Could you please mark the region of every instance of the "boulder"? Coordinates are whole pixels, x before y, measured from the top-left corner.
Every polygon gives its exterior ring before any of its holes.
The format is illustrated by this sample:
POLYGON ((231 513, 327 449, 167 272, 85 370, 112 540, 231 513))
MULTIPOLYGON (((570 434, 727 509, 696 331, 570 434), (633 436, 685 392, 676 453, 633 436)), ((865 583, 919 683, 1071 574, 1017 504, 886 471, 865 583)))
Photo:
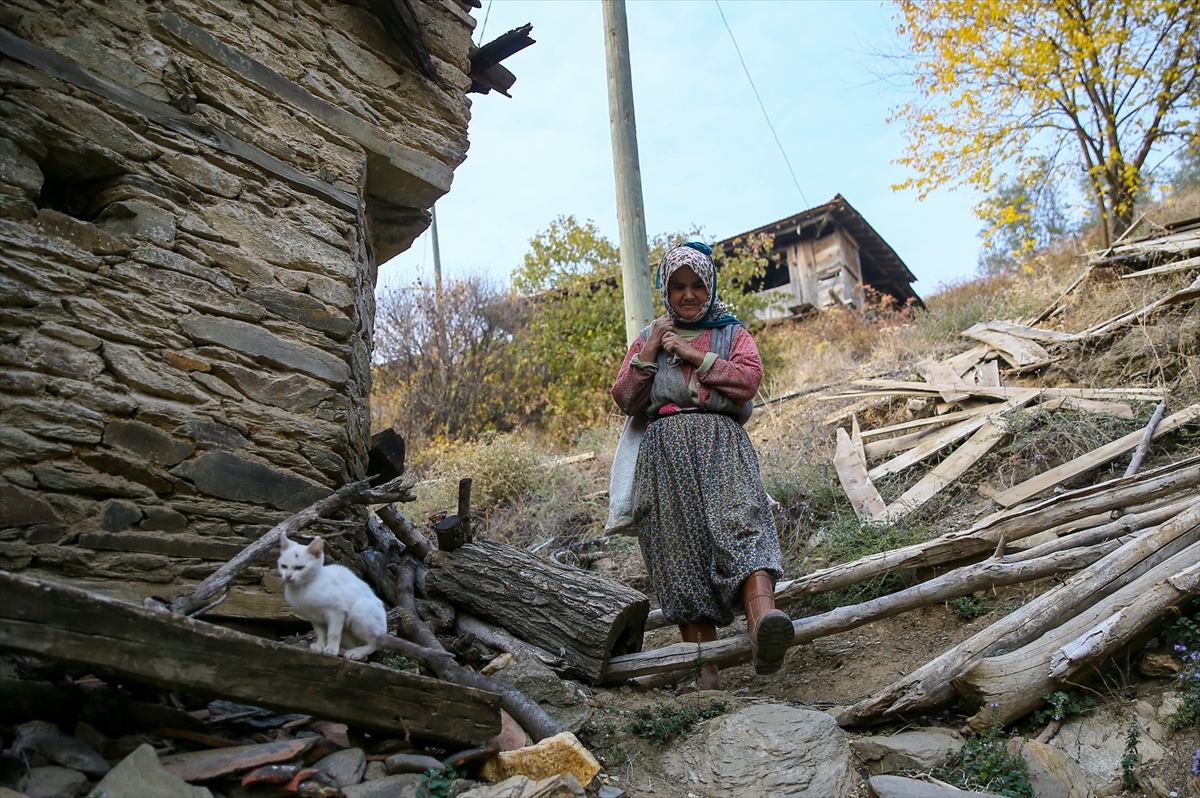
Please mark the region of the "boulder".
POLYGON ((591 719, 593 713, 581 691, 573 683, 563 681, 551 670, 540 662, 528 657, 519 659, 495 673, 494 678, 509 684, 536 702, 565 730, 576 733, 591 719))
POLYGON ((315 767, 327 775, 336 787, 341 788, 357 784, 363 781, 366 767, 366 757, 364 751, 359 748, 349 748, 329 755, 316 762, 315 767))
POLYGON ((1091 785, 1104 785, 1120 778, 1122 757, 1131 722, 1137 721, 1142 732, 1138 748, 1141 764, 1148 765, 1164 757, 1164 748, 1156 741, 1165 739, 1165 731, 1154 719, 1153 708, 1149 708, 1149 712, 1134 715, 1134 708, 1109 705, 1100 708, 1089 714, 1068 719, 1050 743, 1052 747, 1060 751, 1069 759, 1077 763, 1091 785))
POLYGON ((148 744, 142 744, 113 768, 96 786, 87 798, 157 798, 161 796, 176 796, 180 798, 213 798, 208 788, 189 784, 179 777, 168 772, 161 766, 153 748, 148 744))
POLYGON ((580 785, 587 786, 600 771, 599 763, 571 732, 562 732, 533 745, 515 751, 503 752, 484 763, 481 773, 483 778, 492 782, 501 782, 517 775, 523 775, 535 780, 545 779, 555 775, 572 774, 580 785))
POLYGON ((1037 798, 1092 798, 1093 793, 1082 770, 1062 752, 1050 745, 1033 741, 1026 741, 1019 752, 1027 765, 1029 772, 1029 778, 1037 798))
POLYGON ((416 773, 422 773, 432 770, 440 772, 445 770, 445 764, 432 756, 408 753, 399 753, 388 757, 383 764, 387 774, 416 773))
POLYGON ((1181 669, 1181 663, 1171 655, 1163 653, 1149 653, 1144 655, 1139 664, 1139 670, 1146 677, 1175 677, 1181 669))
POLYGON ((957 731, 940 728, 921 728, 889 736, 876 736, 859 738, 851 741, 850 746, 855 753, 868 767, 872 775, 888 774, 903 770, 927 771, 945 764, 951 752, 959 750, 965 741, 957 731))
POLYGON ((825 713, 774 704, 747 707, 735 713, 707 721, 699 732, 672 751, 664 761, 664 770, 682 784, 703 792, 728 798, 757 798, 848 795, 858 782, 852 754, 845 735, 831 716, 825 713))
POLYGON ((966 791, 921 780, 888 775, 876 775, 868 779, 868 792, 871 798, 994 798, 995 794, 972 791, 966 791))

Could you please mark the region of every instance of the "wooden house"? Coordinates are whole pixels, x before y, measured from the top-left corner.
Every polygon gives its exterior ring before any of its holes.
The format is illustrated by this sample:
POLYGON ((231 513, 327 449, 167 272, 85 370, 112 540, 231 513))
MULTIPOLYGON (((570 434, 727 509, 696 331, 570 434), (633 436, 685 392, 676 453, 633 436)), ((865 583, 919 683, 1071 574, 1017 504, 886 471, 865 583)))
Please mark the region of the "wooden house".
POLYGON ((762 280, 762 292, 775 300, 771 307, 757 316, 761 319, 789 318, 832 307, 862 308, 867 300, 866 286, 900 304, 911 302, 924 306, 911 285, 916 279, 893 249, 840 194, 827 203, 717 243, 715 249, 732 252, 736 243, 764 233, 773 237, 771 261, 762 280))

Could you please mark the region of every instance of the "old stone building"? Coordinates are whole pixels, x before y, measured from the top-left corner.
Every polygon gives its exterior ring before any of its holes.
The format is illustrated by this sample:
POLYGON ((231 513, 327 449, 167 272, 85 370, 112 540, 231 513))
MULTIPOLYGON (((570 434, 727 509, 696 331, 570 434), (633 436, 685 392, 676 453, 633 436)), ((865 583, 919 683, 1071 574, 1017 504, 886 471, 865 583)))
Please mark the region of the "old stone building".
MULTIPOLYGON (((429 222, 428 207, 447 190, 467 148, 468 90, 489 80, 471 72, 473 17, 459 0, 70 0, 7 0, 0 9, 0 568, 60 579, 134 600, 194 583, 273 524, 365 472, 375 265, 407 247, 429 222)), ((232 617, 270 617, 283 611, 268 567, 254 571, 216 613, 232 617)))

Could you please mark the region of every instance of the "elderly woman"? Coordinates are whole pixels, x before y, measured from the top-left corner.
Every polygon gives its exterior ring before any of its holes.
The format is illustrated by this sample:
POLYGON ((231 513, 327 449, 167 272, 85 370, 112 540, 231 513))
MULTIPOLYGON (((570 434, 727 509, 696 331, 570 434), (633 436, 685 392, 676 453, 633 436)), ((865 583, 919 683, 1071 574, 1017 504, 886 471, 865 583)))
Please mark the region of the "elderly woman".
MULTIPOLYGON (((774 608, 773 582, 783 575, 781 551, 753 446, 743 428, 764 371, 753 337, 718 299, 710 247, 692 242, 673 247, 659 266, 657 283, 668 312, 641 332, 629 349, 612 390, 613 399, 627 416, 645 416, 649 423, 638 453, 633 479, 632 514, 647 567, 666 619, 680 625, 684 642, 715 641, 717 627, 731 624, 738 604, 745 609, 758 674, 777 672, 794 637, 790 617, 774 608)), ((716 665, 703 667, 700 685, 705 689, 720 689, 716 665)))

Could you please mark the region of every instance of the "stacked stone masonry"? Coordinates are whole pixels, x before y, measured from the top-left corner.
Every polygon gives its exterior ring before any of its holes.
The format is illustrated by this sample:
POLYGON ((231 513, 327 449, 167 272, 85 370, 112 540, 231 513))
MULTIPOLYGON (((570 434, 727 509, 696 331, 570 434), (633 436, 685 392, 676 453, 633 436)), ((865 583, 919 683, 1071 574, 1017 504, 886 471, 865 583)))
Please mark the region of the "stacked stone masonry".
MULTIPOLYGON (((0 568, 75 582, 127 598, 175 591, 202 578, 274 524, 365 472, 375 264, 407 247, 427 226, 431 202, 448 189, 454 168, 465 158, 472 19, 457 0, 411 0, 442 86, 419 74, 376 18, 357 6, 328 0, 7 0, 0 9, 0 568)), ((250 572, 221 612, 237 617, 275 617, 284 611, 268 566, 250 572)))

